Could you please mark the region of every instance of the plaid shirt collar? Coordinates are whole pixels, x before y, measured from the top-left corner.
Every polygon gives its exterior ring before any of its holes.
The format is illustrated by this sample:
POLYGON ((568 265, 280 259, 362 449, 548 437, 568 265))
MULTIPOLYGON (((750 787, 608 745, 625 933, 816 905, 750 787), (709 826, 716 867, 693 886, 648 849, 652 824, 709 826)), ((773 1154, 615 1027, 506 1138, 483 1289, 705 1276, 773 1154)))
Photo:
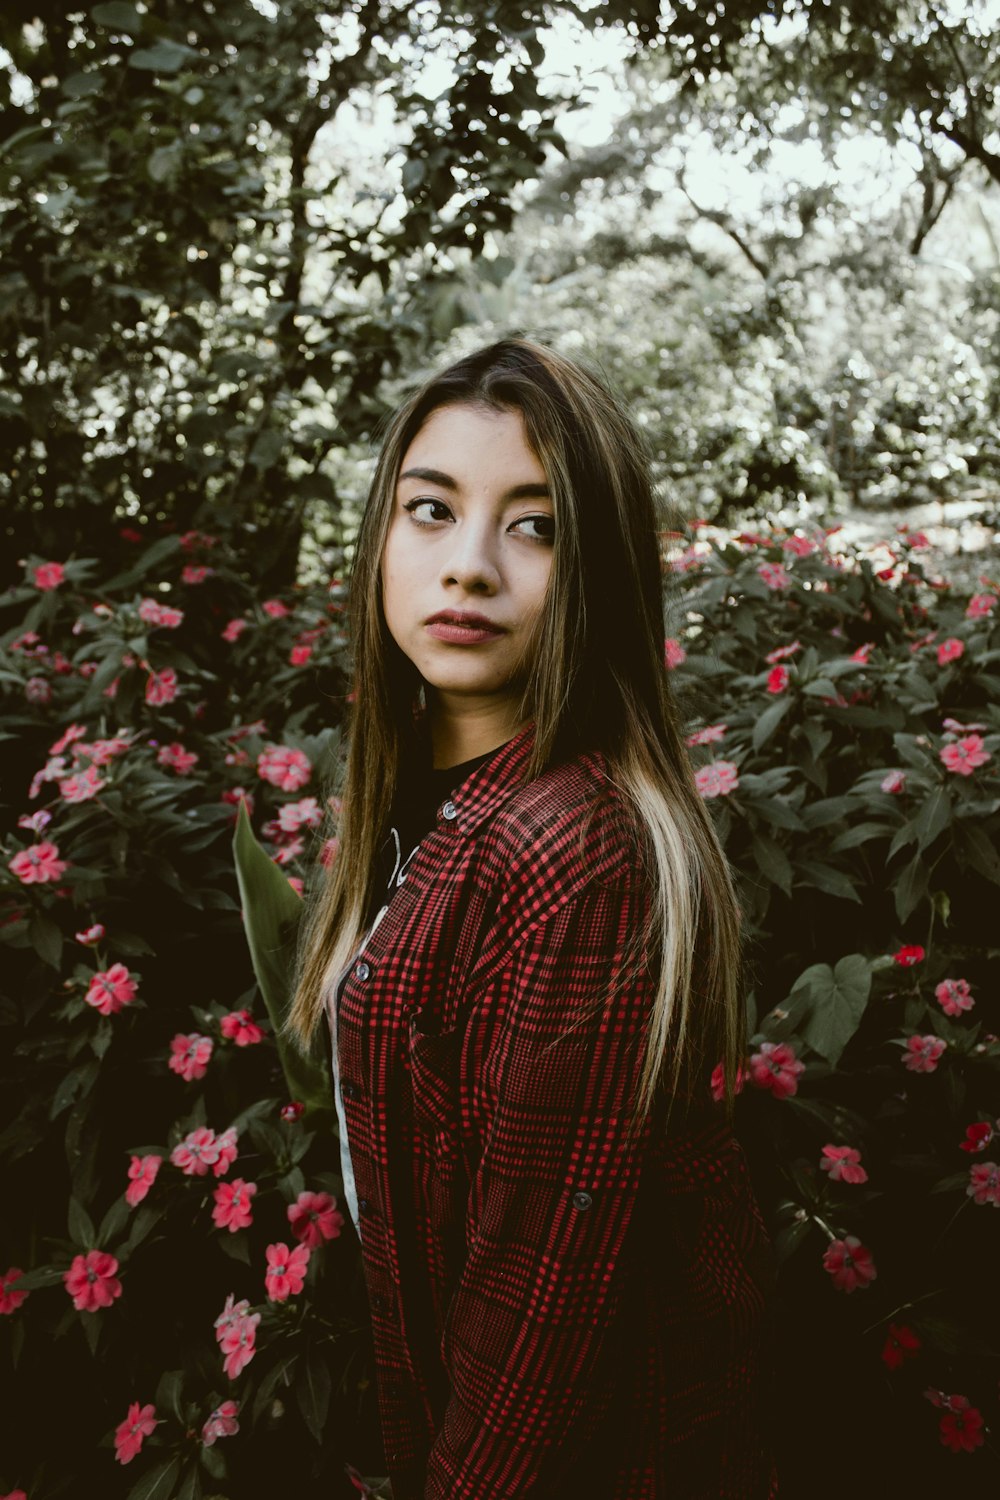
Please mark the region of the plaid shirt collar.
POLYGON ((470 835, 508 799, 521 784, 535 738, 535 724, 531 723, 498 749, 490 758, 474 770, 467 778, 438 809, 438 828, 451 827, 463 835, 470 835))

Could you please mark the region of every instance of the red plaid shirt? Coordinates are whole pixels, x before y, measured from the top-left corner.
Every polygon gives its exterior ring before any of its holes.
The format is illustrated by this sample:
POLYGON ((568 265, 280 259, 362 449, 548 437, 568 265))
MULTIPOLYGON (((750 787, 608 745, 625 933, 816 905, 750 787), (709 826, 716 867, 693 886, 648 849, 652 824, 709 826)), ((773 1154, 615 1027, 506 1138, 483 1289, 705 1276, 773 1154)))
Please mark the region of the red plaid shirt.
POLYGON ((771 1470, 762 1433, 762 1354, 770 1256, 740 1149, 710 1103, 701 1124, 670 1135, 651 1121, 630 1137, 627 1130, 655 982, 647 967, 618 987, 626 945, 649 909, 633 831, 599 755, 583 755, 524 785, 522 778, 533 736, 529 727, 490 758, 446 802, 341 991, 338 1013, 339 1070, 360 1214, 362 1248, 375 1340, 380 1420, 396 1500, 645 1500, 767 1496, 771 1470))

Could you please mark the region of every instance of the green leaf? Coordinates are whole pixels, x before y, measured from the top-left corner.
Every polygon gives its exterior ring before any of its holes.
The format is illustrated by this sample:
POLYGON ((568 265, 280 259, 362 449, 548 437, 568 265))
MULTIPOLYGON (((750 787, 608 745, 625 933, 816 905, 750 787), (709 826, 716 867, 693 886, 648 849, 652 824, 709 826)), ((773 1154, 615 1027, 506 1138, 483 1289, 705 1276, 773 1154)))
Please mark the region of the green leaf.
POLYGON ((752 851, 755 862, 760 870, 770 882, 776 885, 787 895, 791 894, 793 874, 792 865, 786 852, 774 840, 759 832, 752 837, 752 851))
POLYGON ((35 913, 29 922, 28 933, 29 939, 37 954, 46 964, 58 970, 61 963, 63 940, 61 929, 54 921, 39 913, 35 913))
POLYGON ((91 9, 90 14, 93 20, 103 27, 135 36, 142 31, 142 18, 132 5, 123 0, 108 0, 108 3, 99 4, 91 9))
POLYGON ((62 1282, 64 1273, 61 1269, 51 1266, 45 1266, 36 1268, 27 1272, 15 1282, 7 1282, 7 1288, 14 1290, 32 1291, 56 1285, 62 1282))
POLYGON ((156 148, 150 155, 147 161, 147 171, 151 179, 156 183, 174 182, 183 159, 183 152, 180 140, 175 140, 171 145, 156 148))
POLYGON ((759 750, 772 736, 783 718, 788 712, 794 700, 790 697, 786 696, 777 699, 764 710, 755 723, 752 736, 752 742, 755 750, 759 750))
POLYGON ((308 1352, 304 1368, 294 1386, 294 1393, 305 1423, 318 1443, 322 1441, 328 1413, 332 1386, 329 1368, 320 1351, 314 1348, 308 1352))
POLYGON ((929 871, 923 856, 917 852, 905 867, 894 887, 894 899, 897 916, 900 922, 904 923, 920 903, 928 890, 929 871))
POLYGON ((956 824, 953 833, 956 849, 964 862, 993 883, 1000 884, 1000 851, 981 826, 965 821, 956 824))
POLYGON ((829 846, 829 853, 839 853, 858 846, 874 838, 889 835, 889 826, 883 823, 872 821, 866 821, 849 828, 837 836, 829 846))
POLYGON ((163 1458, 150 1469, 129 1492, 127 1500, 168 1500, 182 1467, 182 1458, 177 1456, 163 1458))
POLYGON ((176 1494, 175 1500, 201 1500, 203 1493, 201 1476, 196 1463, 189 1470, 180 1488, 176 1494))
POLYGON ((234 838, 234 853, 246 936, 256 977, 265 1001, 290 1098, 303 1102, 310 1122, 334 1128, 334 1112, 330 1068, 326 1057, 305 1056, 282 1031, 290 1000, 290 990, 302 904, 283 873, 266 854, 255 839, 244 802, 240 806, 234 838))
POLYGON ((176 1369, 162 1373, 155 1392, 154 1404, 158 1412, 167 1408, 179 1421, 183 1421, 183 1413, 181 1400, 183 1384, 183 1370, 176 1369))
POLYGON ((178 536, 167 536, 160 539, 149 547, 134 566, 126 571, 116 575, 102 586, 102 594, 129 590, 151 570, 180 550, 180 542, 178 536))
POLYGON ((796 863, 795 872, 799 883, 810 885, 838 898, 860 903, 861 897, 848 876, 843 872, 821 861, 799 858, 796 863))
POLYGON ((137 70, 163 74, 174 74, 187 64, 198 59, 198 53, 191 48, 167 39, 161 39, 152 48, 138 49, 129 55, 128 66, 137 70))
POLYGON ((130 1209, 125 1197, 121 1195, 110 1206, 101 1222, 97 1235, 97 1243, 103 1247, 116 1240, 124 1229, 128 1221, 130 1209))
POLYGON ((857 1030, 867 1005, 871 986, 871 966, 862 954, 849 954, 840 959, 834 969, 825 964, 813 965, 802 973, 793 985, 789 1000, 789 1009, 795 1009, 798 1021, 796 1029, 816 1052, 835 1068, 844 1049, 857 1030))
POLYGON ((75 1245, 84 1250, 89 1250, 96 1247, 96 1238, 93 1223, 89 1215, 75 1196, 71 1196, 68 1205, 68 1228, 69 1236, 75 1245))
POLYGON ((918 849, 922 850, 929 846, 951 821, 952 803, 950 793, 946 787, 938 786, 932 790, 921 806, 914 820, 914 827, 918 837, 918 849))

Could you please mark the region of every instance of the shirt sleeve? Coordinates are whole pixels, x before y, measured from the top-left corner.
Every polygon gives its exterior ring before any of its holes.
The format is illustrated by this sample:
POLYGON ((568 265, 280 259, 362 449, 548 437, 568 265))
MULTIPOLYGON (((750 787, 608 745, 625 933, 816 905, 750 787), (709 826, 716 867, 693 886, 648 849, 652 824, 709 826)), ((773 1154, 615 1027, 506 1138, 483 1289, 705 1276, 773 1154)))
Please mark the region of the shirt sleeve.
POLYGON ((459 1495, 485 1500, 543 1496, 589 1432, 588 1386, 614 1321, 622 1287, 623 1253, 635 1204, 649 1126, 630 1130, 656 976, 625 956, 643 930, 649 912, 645 884, 622 870, 610 881, 591 884, 534 925, 473 1000, 470 1023, 482 1148, 469 1193, 466 1261, 448 1306, 441 1348, 451 1392, 428 1462, 425 1500, 450 1500, 459 1495))

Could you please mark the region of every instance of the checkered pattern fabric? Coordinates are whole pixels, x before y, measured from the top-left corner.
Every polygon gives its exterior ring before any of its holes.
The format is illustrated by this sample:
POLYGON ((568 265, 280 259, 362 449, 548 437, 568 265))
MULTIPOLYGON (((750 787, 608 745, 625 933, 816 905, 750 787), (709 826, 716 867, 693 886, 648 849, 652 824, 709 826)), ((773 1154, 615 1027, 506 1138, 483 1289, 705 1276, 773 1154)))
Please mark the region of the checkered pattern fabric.
POLYGON ((625 963, 629 938, 643 926, 648 897, 633 826, 597 755, 584 755, 524 785, 530 728, 496 752, 446 802, 340 993, 338 1051, 375 1343, 380 1417, 395 1500, 746 1500, 776 1493, 763 1430, 770 1254, 739 1148, 714 1106, 670 1134, 653 1120, 628 1131, 656 976, 639 962, 625 963))

